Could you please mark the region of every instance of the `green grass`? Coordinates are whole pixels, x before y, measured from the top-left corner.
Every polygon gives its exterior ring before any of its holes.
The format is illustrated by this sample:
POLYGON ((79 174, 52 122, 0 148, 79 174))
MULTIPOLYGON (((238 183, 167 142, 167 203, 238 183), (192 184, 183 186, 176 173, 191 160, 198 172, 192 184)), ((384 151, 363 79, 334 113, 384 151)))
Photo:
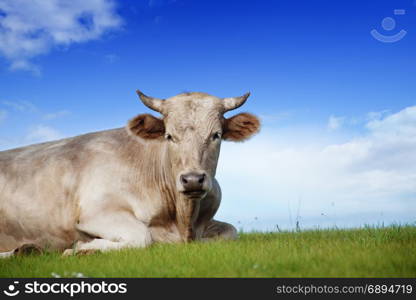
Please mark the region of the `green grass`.
POLYGON ((272 233, 242 233, 237 241, 219 241, 206 243, 198 242, 187 244, 158 244, 145 249, 130 249, 82 256, 62 257, 57 253, 48 253, 38 256, 16 257, 0 260, 0 277, 51 277, 53 272, 65 277, 72 277, 76 273, 81 273, 87 277, 416 277, 416 226, 394 226, 384 228, 367 228, 348 230, 335 229, 272 233))

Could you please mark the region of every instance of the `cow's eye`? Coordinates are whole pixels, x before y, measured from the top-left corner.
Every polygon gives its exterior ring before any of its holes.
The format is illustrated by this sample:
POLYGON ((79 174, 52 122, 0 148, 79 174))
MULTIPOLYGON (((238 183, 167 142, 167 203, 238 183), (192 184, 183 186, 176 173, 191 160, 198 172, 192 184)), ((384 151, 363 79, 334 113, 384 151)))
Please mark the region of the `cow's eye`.
POLYGON ((172 141, 172 136, 170 134, 166 134, 165 136, 166 140, 172 141))
POLYGON ((219 132, 217 132, 213 134, 212 139, 215 140, 220 139, 221 135, 219 132))

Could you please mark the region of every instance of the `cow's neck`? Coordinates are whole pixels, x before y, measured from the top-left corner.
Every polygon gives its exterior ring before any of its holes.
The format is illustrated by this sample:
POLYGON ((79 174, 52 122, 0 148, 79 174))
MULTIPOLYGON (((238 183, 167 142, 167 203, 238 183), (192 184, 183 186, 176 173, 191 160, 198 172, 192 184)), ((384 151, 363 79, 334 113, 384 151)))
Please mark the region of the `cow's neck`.
POLYGON ((167 204, 173 203, 175 210, 175 222, 177 226, 179 232, 183 241, 187 242, 192 240, 194 238, 195 230, 195 224, 199 210, 200 200, 190 199, 181 193, 177 191, 175 179, 176 175, 174 173, 172 169, 171 159, 168 153, 167 145, 164 142, 164 147, 162 147, 163 150, 161 154, 162 160, 165 163, 161 164, 166 168, 161 172, 164 174, 169 174, 168 177, 171 181, 167 185, 168 195, 166 200, 167 204))
MULTIPOLYGON (((156 189, 161 198, 165 216, 175 223, 183 241, 191 241, 194 235, 194 225, 199 209, 199 205, 200 201, 189 199, 177 191, 176 186, 175 177, 166 143, 162 142, 149 142, 141 149, 146 153, 141 153, 134 157, 134 162, 131 166, 136 169, 135 174, 144 174, 139 182, 148 188, 156 189)), ((137 148, 137 144, 132 146, 137 148)))

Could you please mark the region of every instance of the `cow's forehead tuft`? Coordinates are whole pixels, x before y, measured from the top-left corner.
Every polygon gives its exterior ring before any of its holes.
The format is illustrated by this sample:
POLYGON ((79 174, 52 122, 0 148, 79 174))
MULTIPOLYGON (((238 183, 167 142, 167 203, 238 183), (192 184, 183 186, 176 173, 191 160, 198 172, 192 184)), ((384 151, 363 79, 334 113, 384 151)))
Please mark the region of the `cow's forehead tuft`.
POLYGON ((186 92, 188 93, 183 93, 167 99, 165 100, 167 105, 170 112, 188 112, 192 111, 195 112, 199 111, 201 112, 205 111, 206 112, 214 110, 220 110, 221 104, 221 100, 217 97, 210 95, 206 93, 198 92, 186 92))
POLYGON ((196 101, 204 99, 208 99, 213 100, 219 99, 219 98, 209 94, 202 92, 185 92, 172 97, 167 99, 167 101, 171 102, 176 101, 196 101))
POLYGON ((190 97, 199 98, 208 97, 212 97, 214 96, 207 94, 209 93, 201 92, 184 92, 174 97, 190 97))

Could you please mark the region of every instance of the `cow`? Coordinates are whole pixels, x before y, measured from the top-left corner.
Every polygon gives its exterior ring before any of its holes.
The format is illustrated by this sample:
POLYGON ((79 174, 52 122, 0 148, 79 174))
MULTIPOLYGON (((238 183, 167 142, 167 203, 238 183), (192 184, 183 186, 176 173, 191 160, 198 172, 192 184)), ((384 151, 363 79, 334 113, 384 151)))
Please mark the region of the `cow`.
POLYGON ((125 127, 92 133, 0 152, 0 253, 2 257, 8 257, 29 246, 63 252, 68 255, 133 247, 145 247, 156 242, 189 242, 194 240, 233 239, 237 237, 236 229, 230 224, 213 219, 221 202, 221 190, 215 176, 222 140, 239 142, 247 139, 260 130, 260 120, 250 113, 240 113, 227 119, 223 114, 244 104, 250 93, 239 97, 219 98, 202 92, 186 92, 167 99, 154 98, 137 91, 139 97, 145 106, 161 114, 160 118, 150 114, 140 114, 130 120, 125 127))

